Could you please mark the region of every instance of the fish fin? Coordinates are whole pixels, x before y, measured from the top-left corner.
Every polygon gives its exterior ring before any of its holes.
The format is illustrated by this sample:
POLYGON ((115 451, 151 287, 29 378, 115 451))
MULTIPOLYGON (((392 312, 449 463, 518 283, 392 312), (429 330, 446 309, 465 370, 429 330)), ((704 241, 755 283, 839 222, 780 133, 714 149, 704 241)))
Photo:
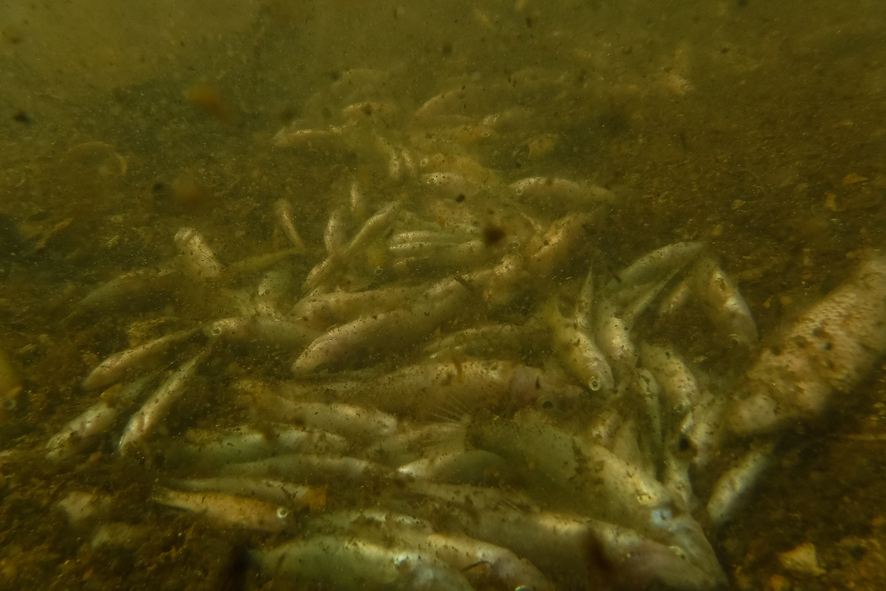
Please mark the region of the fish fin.
POLYGON ((430 418, 437 422, 446 423, 466 423, 478 412, 478 402, 475 398, 470 398, 465 394, 452 394, 442 401, 433 406, 429 414, 430 418))

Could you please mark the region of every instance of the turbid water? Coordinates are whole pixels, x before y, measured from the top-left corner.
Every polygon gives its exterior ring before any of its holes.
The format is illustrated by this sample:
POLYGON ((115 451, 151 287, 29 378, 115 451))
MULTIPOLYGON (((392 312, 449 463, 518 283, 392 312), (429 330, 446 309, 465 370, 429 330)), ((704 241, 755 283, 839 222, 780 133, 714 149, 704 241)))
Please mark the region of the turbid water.
MULTIPOLYGON (((238 297, 216 289, 147 282, 143 290, 84 309, 79 302, 96 287, 135 269, 157 274, 177 255, 174 237, 181 227, 197 228, 225 266, 292 247, 273 212, 276 201, 287 199, 307 251, 285 263, 300 283, 323 257, 327 219, 344 203, 352 180, 364 187, 370 212, 391 199, 416 210, 411 153, 446 157, 449 167, 496 187, 536 175, 569 179, 614 195, 571 259, 541 289, 576 291, 589 265, 605 276, 655 248, 685 240, 703 242, 742 292, 763 340, 744 353, 719 342, 707 321, 688 314, 648 329, 726 384, 738 379, 760 348, 776 342, 779 330, 847 277, 865 249, 886 248, 886 15, 878 1, 765 3, 755 0, 680 2, 460 2, 427 8, 388 1, 127 3, 83 1, 61 5, 9 2, 0 7, 0 383, 0 587, 7 589, 278 589, 286 585, 253 567, 249 550, 278 546, 282 538, 170 509, 149 500, 165 469, 157 453, 122 457, 115 447, 131 411, 79 452, 60 462, 46 459, 46 442, 68 422, 105 396, 80 386, 88 372, 115 351, 216 319, 238 297), (342 110, 361 100, 380 119, 369 132, 281 147, 280 129, 328 130, 346 124, 342 110), (108 501, 89 524, 72 524, 58 502, 79 491, 108 501), (460 97, 427 118, 427 100, 449 91, 460 97), (108 543, 96 538, 102 524, 124 524, 123 532, 108 543), (404 180, 391 181, 394 159, 404 180)), ((859 388, 835 401, 827 417, 791 430, 770 472, 732 523, 707 534, 734 589, 881 589, 886 582, 883 447, 886 443, 883 363, 859 388), (786 552, 814 546, 816 562, 796 564, 786 552)), ((294 357, 247 348, 212 359, 157 438, 247 421, 251 406, 237 401, 232 384, 249 377, 288 381, 294 357)), ((524 213, 545 227, 565 215, 588 213, 589 205, 548 200, 481 224, 487 244, 533 223, 512 221, 524 213)), ((541 367, 550 347, 508 348, 506 355, 541 367)), ((358 272, 341 274, 343 291, 362 289, 377 280, 358 272)), ((373 246, 359 255, 394 276, 397 271, 373 246)), ((533 299, 493 316, 510 322, 531 312, 533 299)), ((471 203, 473 187, 453 192, 471 203)), ((365 494, 383 495, 375 482, 365 494)))

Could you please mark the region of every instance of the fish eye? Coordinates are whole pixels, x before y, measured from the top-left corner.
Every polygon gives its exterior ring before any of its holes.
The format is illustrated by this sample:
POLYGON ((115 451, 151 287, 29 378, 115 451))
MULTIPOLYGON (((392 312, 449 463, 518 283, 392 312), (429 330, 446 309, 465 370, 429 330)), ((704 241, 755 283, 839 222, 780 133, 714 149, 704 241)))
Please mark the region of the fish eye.
POLYGON ((664 506, 653 510, 651 514, 651 520, 653 524, 660 528, 667 528, 669 523, 674 519, 674 513, 671 507, 664 506))
POLYGON ((276 514, 279 519, 284 519, 288 517, 289 515, 289 510, 285 507, 281 506, 277 508, 276 514))
POLYGON ((593 391, 599 391, 602 385, 599 379, 595 377, 589 380, 588 383, 589 388, 593 391))

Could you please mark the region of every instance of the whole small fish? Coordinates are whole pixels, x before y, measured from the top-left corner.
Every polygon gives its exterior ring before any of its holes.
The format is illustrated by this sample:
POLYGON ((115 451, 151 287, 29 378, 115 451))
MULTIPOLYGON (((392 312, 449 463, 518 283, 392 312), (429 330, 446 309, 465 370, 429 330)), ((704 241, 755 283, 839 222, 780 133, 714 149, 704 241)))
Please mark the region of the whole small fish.
POLYGON ((185 492, 159 487, 154 492, 151 499, 161 504, 203 514, 213 519, 260 531, 279 532, 287 528, 290 523, 289 510, 284 507, 253 499, 215 492, 185 492))

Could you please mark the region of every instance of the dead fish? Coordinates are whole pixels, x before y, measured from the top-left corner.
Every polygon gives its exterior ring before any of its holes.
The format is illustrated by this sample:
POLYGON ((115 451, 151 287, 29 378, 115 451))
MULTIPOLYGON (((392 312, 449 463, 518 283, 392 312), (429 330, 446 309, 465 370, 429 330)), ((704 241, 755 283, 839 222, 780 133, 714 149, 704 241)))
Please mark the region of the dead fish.
POLYGON ((152 495, 152 500, 164 505, 187 510, 204 515, 212 519, 251 529, 272 532, 282 532, 291 525, 289 510, 285 507, 253 499, 215 492, 183 492, 157 486, 152 495))

